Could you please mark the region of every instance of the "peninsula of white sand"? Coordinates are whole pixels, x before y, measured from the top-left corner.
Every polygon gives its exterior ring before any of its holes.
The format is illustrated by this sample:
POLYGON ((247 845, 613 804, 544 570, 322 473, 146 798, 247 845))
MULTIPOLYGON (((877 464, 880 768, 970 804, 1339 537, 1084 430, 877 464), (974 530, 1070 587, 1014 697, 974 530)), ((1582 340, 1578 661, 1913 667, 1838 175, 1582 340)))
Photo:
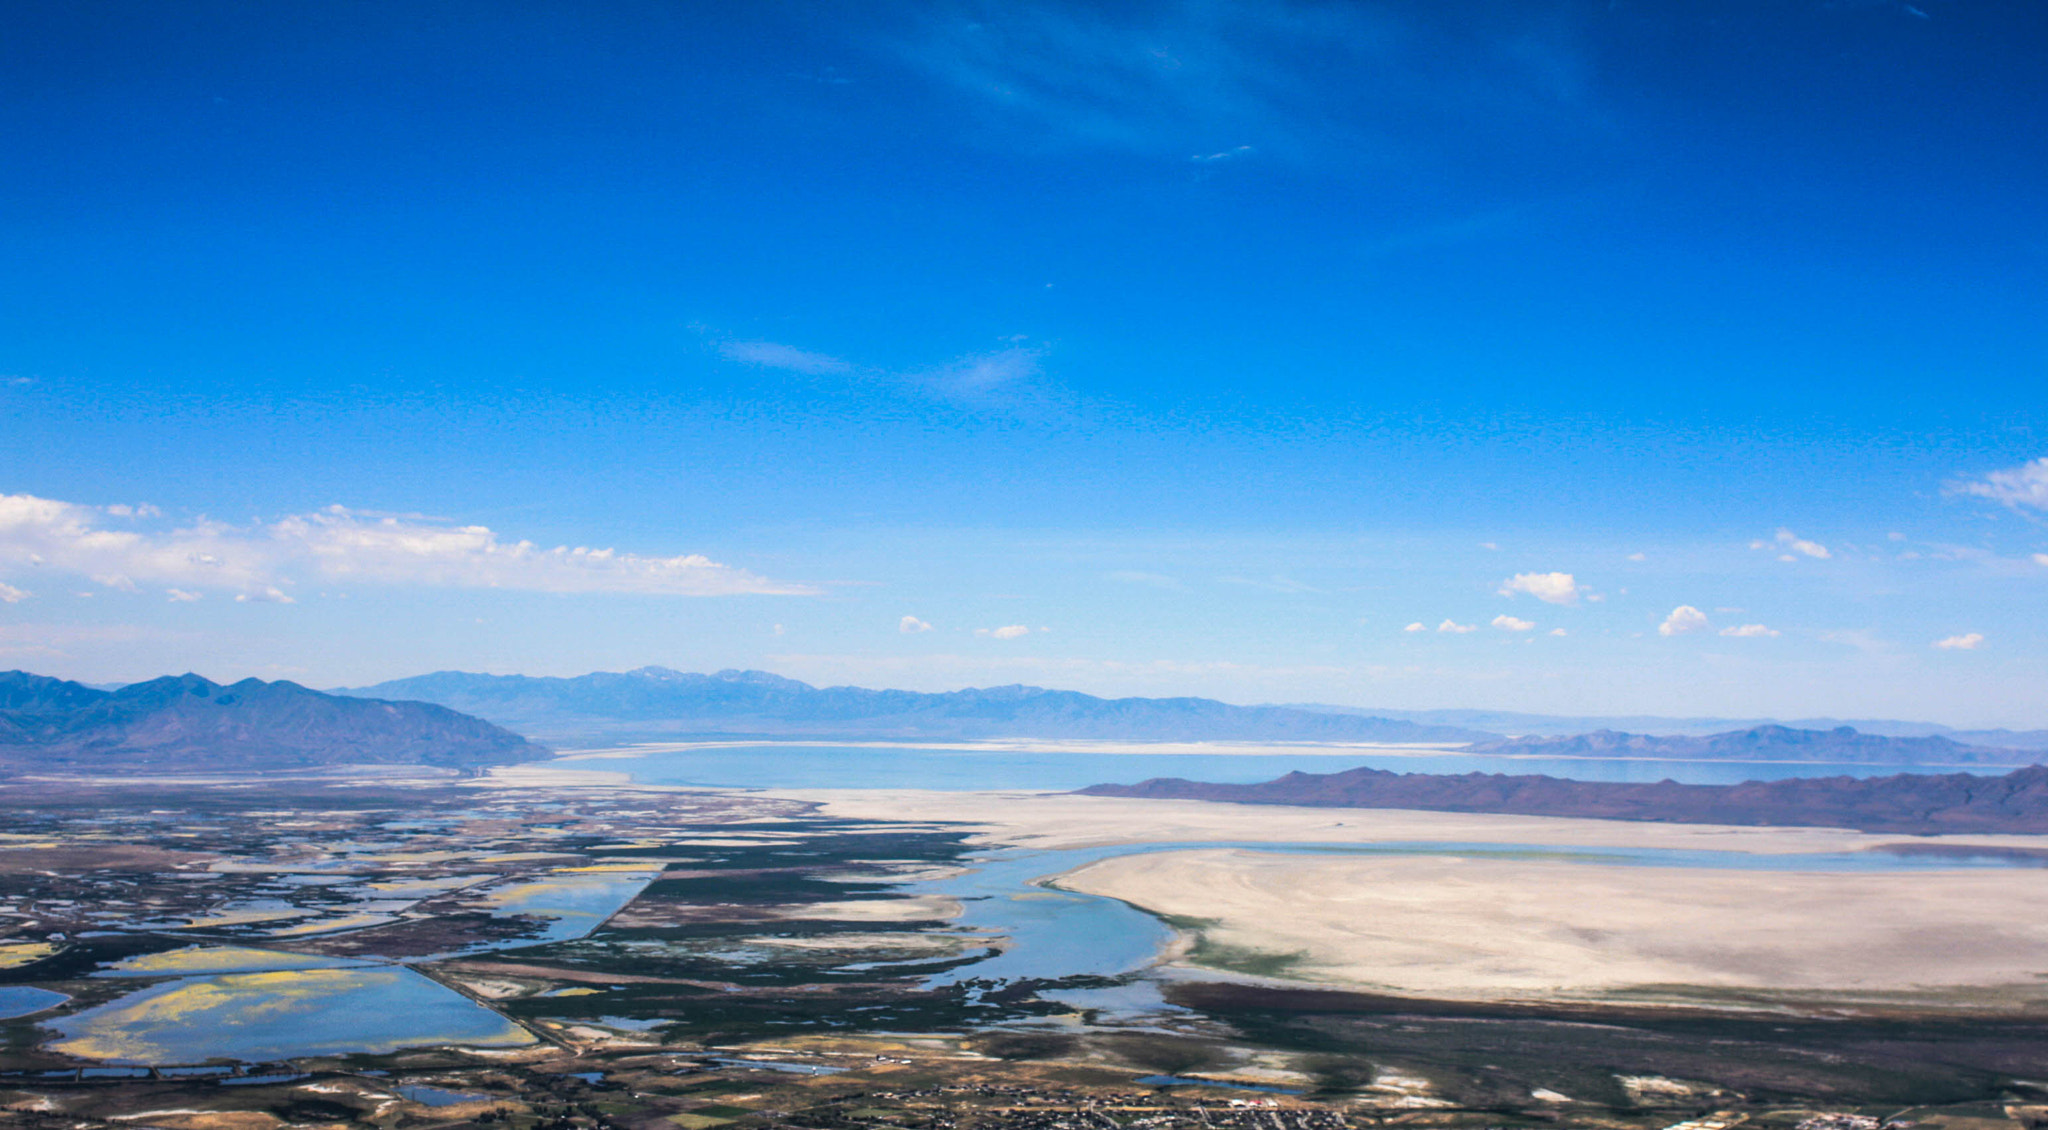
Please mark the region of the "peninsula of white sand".
POLYGON ((1049 849, 1128 844, 1239 845, 1110 857, 1057 877, 1062 888, 1113 897, 1159 914, 1203 923, 1176 961, 1344 988, 1437 998, 1892 1004, 1985 1007, 2048 1007, 2048 869, 2023 867, 1845 871, 1623 865, 1465 854, 1271 853, 1242 845, 1414 843, 1699 850, 1781 854, 1854 852, 1900 844, 2048 849, 2048 837, 2009 835, 1913 837, 1816 828, 1743 827, 1415 811, 1314 808, 1044 794, 851 791, 780 792, 818 802, 833 816, 969 824, 988 842, 1049 849))
POLYGON ((1159 913, 1206 920, 1202 947, 1223 955, 1292 955, 1284 976, 1371 990, 1444 998, 1477 999, 1636 996, 1698 998, 1700 989, 1777 990, 1795 993, 1953 995, 1953 990, 2013 986, 2028 997, 2048 996, 2048 871, 2033 868, 1842 873, 1627 866, 1444 856, 1309 856, 1240 850, 1201 850, 1117 857, 1083 867, 1057 880, 1066 889, 1114 897, 1159 913))

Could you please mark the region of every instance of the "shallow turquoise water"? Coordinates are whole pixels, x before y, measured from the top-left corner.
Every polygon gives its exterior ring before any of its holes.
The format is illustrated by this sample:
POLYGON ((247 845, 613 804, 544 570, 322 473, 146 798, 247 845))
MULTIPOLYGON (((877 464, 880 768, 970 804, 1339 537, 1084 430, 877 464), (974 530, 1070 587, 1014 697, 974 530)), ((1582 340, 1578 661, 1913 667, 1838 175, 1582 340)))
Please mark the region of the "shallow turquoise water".
POLYGON ((881 746, 767 744, 647 753, 629 757, 569 761, 567 767, 627 772, 639 783, 717 787, 1071 791, 1098 783, 1132 783, 1154 777, 1177 777, 1217 783, 1257 783, 1292 772, 1329 773, 1364 766, 1400 772, 1539 774, 1583 780, 1712 784, 1818 776, 1882 776, 1903 772, 1969 772, 1994 776, 2009 771, 2003 767, 1958 768, 1871 764, 1574 759, 1526 759, 1465 755, 1345 754, 1279 751, 1261 754, 1048 753, 938 749, 912 746, 881 746))

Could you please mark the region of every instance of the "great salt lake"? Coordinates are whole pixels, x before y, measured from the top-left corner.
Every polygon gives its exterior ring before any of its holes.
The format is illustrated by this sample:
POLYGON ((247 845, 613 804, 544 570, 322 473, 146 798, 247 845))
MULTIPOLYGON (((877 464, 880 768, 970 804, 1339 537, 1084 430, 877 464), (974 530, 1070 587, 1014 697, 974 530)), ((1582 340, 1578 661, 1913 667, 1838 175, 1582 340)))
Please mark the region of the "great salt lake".
MULTIPOLYGON (((760 743, 637 747, 571 754, 558 763, 568 768, 623 772, 642 784, 740 788, 832 788, 1069 791, 1100 783, 1132 783, 1154 777, 1177 777, 1218 783, 1257 783, 1292 772, 1331 773, 1362 766, 1399 772, 1539 774, 1583 780, 1709 784, 1815 776, 1882 776, 1904 772, 1966 772, 1998 776, 2011 767, 1963 767, 1768 761, 1700 761, 1532 758, 1410 751, 1394 747, 1261 747, 1259 752, 1161 752, 1027 751, 918 745, 760 743)), ((2015 764, 2029 761, 2024 751, 2015 751, 2015 764)))
MULTIPOLYGON (((46 1022, 60 1034, 56 1048, 108 1063, 195 1063, 219 1056, 254 1061, 447 1043, 506 1046, 529 1042, 532 1036, 492 1011, 399 964, 304 958, 251 948, 197 948, 121 964, 101 975, 174 977, 104 1005, 46 1022)), ((650 749, 564 762, 567 767, 624 771, 640 783, 750 788, 879 788, 1068 790, 1099 782, 1173 775, 1208 781, 1256 782, 1294 771, 1327 772, 1363 765, 1402 771, 1541 773, 1595 780, 1713 783, 1819 775, 1869 776, 1904 771, 1903 765, 1522 759, 1380 750, 1274 749, 1253 753, 1028 752, 922 746, 743 744, 687 749, 650 749)), ((904 884, 905 894, 944 894, 959 900, 964 914, 948 927, 1007 940, 992 956, 934 977, 929 984, 1126 976, 1149 968, 1173 934, 1162 921, 1121 901, 1057 889, 1041 880, 1111 856, 1202 848, 1357 855, 1455 855, 1640 867, 1701 867, 1764 870, 1895 871, 2044 865, 2026 853, 1953 855, 1872 852, 1791 854, 1455 843, 1359 844, 1186 842, 1094 847, 1060 851, 1001 849, 975 855, 967 870, 942 880, 904 884)), ((550 920, 546 941, 582 936, 637 893, 654 872, 624 866, 559 871, 522 884, 480 890, 500 913, 530 913, 550 920)), ((1142 977, 1115 988, 1053 991, 1055 1000, 1118 1012, 1160 1009, 1156 988, 1142 977)), ((20 1014, 60 1002, 62 996, 20 988, 0 1002, 0 1013, 20 1014)))

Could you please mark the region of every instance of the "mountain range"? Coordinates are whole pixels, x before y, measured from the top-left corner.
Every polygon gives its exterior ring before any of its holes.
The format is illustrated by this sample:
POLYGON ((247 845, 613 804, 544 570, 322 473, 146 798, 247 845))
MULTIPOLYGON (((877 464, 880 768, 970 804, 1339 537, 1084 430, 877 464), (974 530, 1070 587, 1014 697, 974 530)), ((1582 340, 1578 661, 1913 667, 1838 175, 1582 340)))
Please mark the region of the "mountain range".
POLYGON ((1634 734, 1609 730, 1562 736, 1529 737, 1475 744, 1469 752, 1494 755, 1554 758, 1626 758, 1660 760, 1754 760, 1933 765, 2016 765, 2030 759, 2027 751, 1966 745, 1940 735, 1899 737, 1863 733, 1847 725, 1820 731, 1767 724, 1742 730, 1698 736, 1634 734))
POLYGON ((81 772, 272 770, 360 764, 416 764, 458 768, 532 760, 548 756, 548 751, 498 726, 434 704, 329 695, 286 681, 266 682, 252 678, 224 686, 193 674, 165 677, 106 690, 20 671, 0 672, 0 769, 81 772))
POLYGON ((1270 706, 1240 706, 1202 698, 1102 698, 1081 693, 1018 685, 940 693, 815 686, 765 672, 730 670, 705 675, 648 666, 623 673, 602 672, 569 678, 439 672, 334 693, 433 702, 550 740, 618 740, 721 736, 952 739, 1017 737, 1162 741, 1215 740, 1462 744, 1496 739, 1499 735, 1464 728, 1270 706))
POLYGON ((2048 729, 2016 730, 1997 728, 1964 729, 1931 722, 1890 719, 1842 719, 1821 717, 1786 720, 1766 718, 1737 718, 1708 716, 1678 717, 1654 715, 1557 715, 1477 709, 1398 710, 1313 703, 1293 703, 1288 708, 1340 714, 1366 714, 1393 719, 1490 731, 1501 734, 1528 736, 1568 736, 1606 729, 1655 736, 1704 736, 1771 725, 1807 730, 1831 730, 1847 726, 1863 734, 1893 737, 1941 736, 1961 744, 2013 749, 2048 750, 2048 729))
POLYGON ((1160 777, 1133 785, 1097 785, 1078 791, 1086 795, 1328 807, 1399 809, 1716 824, 1844 827, 1877 833, 2048 833, 2048 767, 2030 766, 2002 776, 1902 774, 1880 778, 1797 778, 1730 785, 1686 785, 1667 780, 1652 784, 1578 781, 1539 775, 1464 774, 1460 775, 1403 774, 1364 768, 1329 774, 1292 773, 1261 784, 1231 786, 1160 777))

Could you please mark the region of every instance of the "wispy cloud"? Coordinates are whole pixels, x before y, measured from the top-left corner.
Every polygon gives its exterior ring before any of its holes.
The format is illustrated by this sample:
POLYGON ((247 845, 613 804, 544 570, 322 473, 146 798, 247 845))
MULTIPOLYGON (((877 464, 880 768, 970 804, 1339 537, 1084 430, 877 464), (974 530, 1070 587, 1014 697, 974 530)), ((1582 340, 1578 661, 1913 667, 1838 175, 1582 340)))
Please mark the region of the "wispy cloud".
POLYGON ((1781 527, 1770 541, 1757 539, 1750 543, 1750 548, 1760 550, 1777 550, 1781 561, 1795 561, 1802 557, 1817 559, 1829 559, 1831 554, 1827 547, 1816 542, 1801 538, 1788 529, 1781 527))
POLYGON ((765 341, 733 341, 720 343, 717 350, 729 359, 759 366, 811 375, 845 374, 855 370, 852 364, 839 358, 778 343, 765 341))
POLYGON ((1527 632, 1533 630, 1537 625, 1533 622, 1503 614, 1495 617, 1491 622, 1492 626, 1501 630, 1515 632, 1527 632))
POLYGON ((904 615, 899 622, 898 630, 900 634, 917 634, 931 631, 931 624, 913 615, 904 615))
POLYGON ((0 603, 11 604, 19 603, 31 597, 32 593, 0 581, 0 603))
POLYGON ((1744 625, 1725 627, 1718 632, 1719 636, 1738 638, 1757 638, 1778 637, 1781 633, 1762 624, 1744 624, 1744 625))
POLYGON ((1560 605, 1572 605, 1579 602, 1582 591, 1572 574, 1560 572, 1517 574, 1502 583, 1499 593, 1505 596, 1520 594, 1531 595, 1544 602, 1560 605))
POLYGON ((1428 630, 1426 625, 1422 622, 1411 622, 1403 628, 1403 631, 1409 633, 1423 632, 1428 630))
POLYGON ((1952 635, 1936 641, 1930 646, 1942 650, 1974 650, 1984 643, 1985 638, 1981 633, 1971 632, 1964 634, 1952 635))
POLYGON ((1675 608, 1659 626, 1658 631, 1661 636, 1672 637, 1706 628, 1709 623, 1707 616, 1696 607, 1689 605, 1680 605, 1675 608))
MULTIPOLYGON (((1073 408, 1072 396, 1046 379, 1042 368, 1045 346, 1025 344, 1022 335, 1008 339, 1001 348, 962 355, 934 364, 902 369, 862 364, 833 355, 767 340, 713 340, 717 352, 727 359, 758 367, 816 377, 841 377, 873 387, 893 388, 900 394, 974 410, 992 410, 1025 415, 1066 412, 1073 408)), ((697 327, 700 333, 711 334, 706 327, 697 327)))
POLYGON ((1024 625, 1010 625, 1000 627, 975 629, 974 636, 1002 640, 1009 640, 1019 638, 1030 633, 1031 629, 1024 625))
POLYGON ((920 7, 913 25, 891 45, 895 55, 921 72, 965 94, 987 114, 988 135, 1024 145, 1083 144, 1206 164, 1258 150, 1293 161, 1358 162, 1379 166, 1441 160, 1452 149, 1473 146, 1491 151, 1559 142, 1587 122, 1583 57, 1569 23, 1508 7, 1486 25, 1435 16, 1427 6, 1330 5, 1271 0, 1177 0, 1140 6, 971 2, 920 7))
POLYGON ((230 591, 243 601, 289 602, 292 587, 307 580, 361 582, 397 586, 500 589, 562 593, 609 593, 682 596, 757 594, 800 595, 816 591, 809 586, 779 582, 696 555, 654 556, 583 547, 542 548, 529 541, 507 541, 489 527, 393 517, 371 518, 340 506, 244 527, 202 519, 180 526, 145 525, 141 510, 117 511, 25 495, 0 495, 0 571, 15 577, 56 574, 88 578, 110 589, 163 584, 168 592, 230 591))
MULTIPOLYGON (((904 378, 921 390, 947 401, 978 407, 1005 405, 1014 400, 1021 390, 1030 389, 1040 374, 1041 350, 1018 346, 991 352, 961 357, 941 365, 904 374, 904 378)), ((1033 390, 1033 398, 1044 395, 1042 390, 1033 390)))
POLYGON ((1437 626, 1436 631, 1444 633, 1466 634, 1477 630, 1476 625, 1464 625, 1447 618, 1437 626))
POLYGON ((1948 493, 1984 498, 2017 509, 2048 512, 2048 456, 2043 456, 2016 467, 1987 473, 1980 478, 1954 482, 1948 485, 1948 493))

